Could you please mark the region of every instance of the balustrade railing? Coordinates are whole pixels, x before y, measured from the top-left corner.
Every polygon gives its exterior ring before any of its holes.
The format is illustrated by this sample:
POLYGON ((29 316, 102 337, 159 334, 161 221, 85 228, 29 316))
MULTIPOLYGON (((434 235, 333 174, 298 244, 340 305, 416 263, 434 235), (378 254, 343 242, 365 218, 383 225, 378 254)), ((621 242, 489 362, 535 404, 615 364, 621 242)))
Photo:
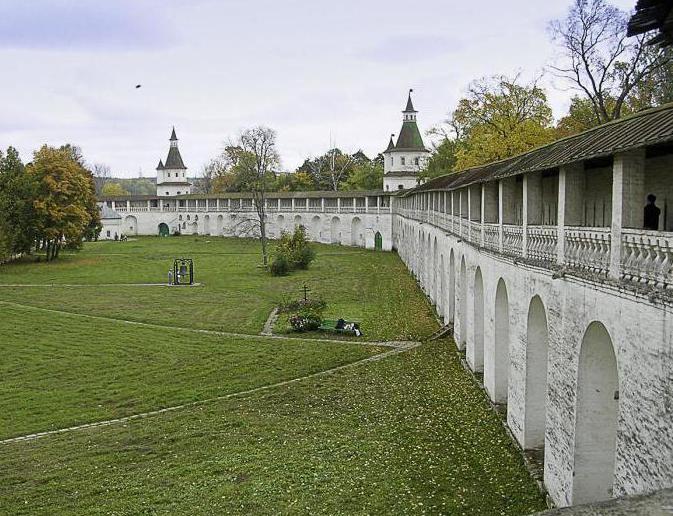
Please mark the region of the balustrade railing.
POLYGON ((621 274, 624 279, 659 287, 668 288, 673 288, 673 233, 669 233, 649 231, 624 229, 622 233, 621 246, 621 274))
MULTIPOLYGON (((619 273, 622 280, 673 290, 673 232, 663 232, 634 229, 623 229, 621 239, 621 259, 619 273)), ((404 217, 430 223, 468 241, 474 245, 515 257, 523 257, 523 227, 519 225, 503 225, 470 221, 452 214, 434 211, 398 207, 395 212, 404 217), (502 250, 500 244, 502 226, 502 250)), ((610 267, 612 240, 611 227, 565 227, 563 233, 564 242, 562 264, 567 268, 607 277, 610 272, 610 267)), ((558 262, 559 232, 558 226, 527 226, 526 241, 526 257, 532 260, 552 264, 558 262)))
POLYGON ((503 237, 503 246, 502 253, 512 256, 522 256, 523 242, 523 230, 522 226, 514 225, 502 225, 503 237))
POLYGON ((554 263, 557 259, 558 231, 557 226, 527 226, 527 257, 536 260, 554 263))
POLYGON ((484 224, 483 230, 484 232, 484 239, 483 243, 484 247, 492 251, 499 252, 500 250, 500 239, 499 224, 484 224))
POLYGON ((479 222, 466 220, 467 226, 467 233, 466 237, 468 241, 477 246, 481 246, 481 223, 479 222))
POLYGON ((611 239, 610 228, 596 228, 570 227, 565 229, 565 264, 570 267, 602 275, 608 275, 610 261, 611 239))

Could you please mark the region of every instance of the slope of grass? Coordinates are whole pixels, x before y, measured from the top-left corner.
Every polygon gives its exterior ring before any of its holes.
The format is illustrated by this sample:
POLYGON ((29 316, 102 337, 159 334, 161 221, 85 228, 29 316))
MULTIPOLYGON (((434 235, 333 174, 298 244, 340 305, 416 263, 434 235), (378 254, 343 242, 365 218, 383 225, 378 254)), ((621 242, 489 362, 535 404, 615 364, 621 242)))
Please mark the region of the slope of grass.
POLYGON ((15 514, 51 514, 56 507, 60 513, 81 514, 171 513, 176 514, 443 514, 518 515, 544 509, 544 502, 522 464, 519 455, 480 392, 462 368, 456 355, 445 342, 428 344, 410 352, 344 370, 332 376, 317 378, 239 399, 223 401, 118 426, 95 429, 0 447, 0 512, 15 514))
POLYGON ((151 323, 257 334, 272 309, 285 295, 299 297, 302 284, 307 284, 314 294, 321 294, 328 301, 327 317, 356 319, 362 322, 366 340, 417 339, 431 334, 436 327, 432 311, 396 254, 315 244, 318 256, 311 269, 276 279, 257 267, 260 260, 258 243, 254 240, 193 237, 169 238, 147 237, 128 242, 99 242, 87 244, 81 253, 64 256, 54 263, 17 263, 0 267, 0 284, 88 284, 92 287, 0 287, 0 298, 25 304, 151 323), (187 288, 108 286, 95 286, 103 284, 164 282, 174 257, 185 255, 195 258, 196 280, 204 286, 187 288))
POLYGON ((301 376, 365 358, 380 351, 379 347, 262 338, 234 338, 174 330, 167 330, 51 313, 0 303, 0 354, 3 358, 0 363, 0 439, 34 432, 51 430, 94 421, 99 421, 222 395, 301 376))

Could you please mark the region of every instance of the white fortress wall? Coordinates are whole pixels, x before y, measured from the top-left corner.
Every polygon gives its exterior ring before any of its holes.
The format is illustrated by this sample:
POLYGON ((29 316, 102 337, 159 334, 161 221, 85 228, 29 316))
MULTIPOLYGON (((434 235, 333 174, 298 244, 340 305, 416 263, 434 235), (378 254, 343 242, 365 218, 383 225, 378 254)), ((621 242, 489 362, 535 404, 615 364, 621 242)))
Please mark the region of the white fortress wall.
MULTIPOLYGON (((266 218, 268 238, 279 238, 281 232, 292 232, 296 226, 303 225, 311 241, 375 249, 376 245, 376 234, 380 234, 381 250, 392 250, 392 234, 390 197, 382 195, 354 196, 351 192, 338 196, 302 198, 276 196, 267 200, 266 218)), ((166 225, 170 234, 174 233, 219 236, 259 236, 259 229, 257 215, 249 196, 226 197, 199 199, 192 196, 186 196, 179 200, 150 197, 146 199, 102 199, 121 216, 121 232, 127 236, 142 235, 158 235, 162 224, 166 225)), ((100 238, 112 238, 118 227, 107 237, 109 227, 105 226, 100 238)))
POLYGON ((673 155, 641 149, 595 161, 565 165, 554 171, 534 172, 473 184, 460 184, 460 178, 443 179, 448 189, 430 184, 395 199, 393 214, 393 245, 446 321, 454 323, 454 338, 472 370, 483 373, 484 388, 494 403, 507 404, 507 424, 522 448, 544 448, 544 482, 554 503, 564 506, 673 487, 673 233, 641 229, 646 194, 656 193, 662 210, 659 227, 671 228, 671 216, 667 211, 673 183, 664 179, 673 171, 673 155))

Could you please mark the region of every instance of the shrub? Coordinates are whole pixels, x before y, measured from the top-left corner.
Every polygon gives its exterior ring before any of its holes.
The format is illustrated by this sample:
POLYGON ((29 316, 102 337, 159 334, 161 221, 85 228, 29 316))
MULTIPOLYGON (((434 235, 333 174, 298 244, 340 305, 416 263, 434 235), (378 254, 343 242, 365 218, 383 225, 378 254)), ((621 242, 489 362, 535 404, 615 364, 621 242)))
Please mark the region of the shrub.
POLYGON ((284 254, 278 254, 274 256, 270 265, 270 271, 272 275, 277 276, 283 276, 288 274, 290 270, 290 265, 287 258, 284 254))
POLYGON ((314 307, 307 307, 305 306, 296 313, 290 316, 289 319, 291 326, 297 331, 309 331, 318 329, 322 322, 322 313, 323 309, 314 307))
POLYGON ((312 261, 315 259, 315 252, 310 246, 306 236, 305 228, 299 225, 295 230, 293 234, 283 232, 274 252, 271 268, 272 275, 281 275, 293 270, 300 269, 307 269, 312 261), (287 264, 287 269, 281 274, 274 273, 274 262, 283 258, 287 264))
POLYGON ((322 315, 328 304, 318 295, 313 298, 305 300, 304 299, 294 300, 284 299, 279 305, 279 313, 286 313, 297 312, 305 310, 312 310, 322 315))
POLYGON ((295 314, 289 317, 290 323, 294 330, 300 332, 317 330, 322 322, 321 319, 313 317, 305 316, 299 314, 295 314))

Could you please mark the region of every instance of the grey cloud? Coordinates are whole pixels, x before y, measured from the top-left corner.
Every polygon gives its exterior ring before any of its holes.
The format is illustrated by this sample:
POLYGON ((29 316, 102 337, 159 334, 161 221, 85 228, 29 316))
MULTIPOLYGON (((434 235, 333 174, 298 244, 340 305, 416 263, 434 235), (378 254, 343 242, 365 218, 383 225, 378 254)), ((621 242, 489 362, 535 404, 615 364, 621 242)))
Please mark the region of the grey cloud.
POLYGON ((399 63, 429 60, 445 55, 457 52, 463 47, 462 43, 456 39, 440 35, 405 34, 392 36, 370 47, 358 52, 356 56, 364 59, 381 63, 399 63))
POLYGON ((162 9, 154 2, 132 2, 123 0, 115 2, 95 2, 79 0, 32 0, 19 2, 0 2, 0 48, 25 49, 71 50, 118 50, 160 47, 170 43, 173 38, 169 22, 161 15, 162 9))

